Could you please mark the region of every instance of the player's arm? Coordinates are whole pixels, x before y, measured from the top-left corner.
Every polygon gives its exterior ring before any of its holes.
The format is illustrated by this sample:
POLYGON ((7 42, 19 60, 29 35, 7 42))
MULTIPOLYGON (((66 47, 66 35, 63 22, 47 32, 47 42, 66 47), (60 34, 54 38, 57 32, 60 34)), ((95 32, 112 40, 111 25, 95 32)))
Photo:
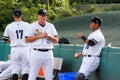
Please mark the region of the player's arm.
POLYGON ((10 43, 9 37, 5 36, 3 36, 2 39, 6 42, 10 43))
POLYGON ((80 38, 86 43, 91 46, 93 46, 98 42, 94 39, 90 39, 92 40, 87 39, 82 33, 78 33, 77 36, 79 38, 80 38))
POLYGON ((58 43, 58 36, 48 36, 49 39, 54 43, 58 43))
POLYGON ((36 36, 25 36, 25 42, 32 42, 40 38, 36 36))
POLYGON ((37 40, 45 37, 45 33, 42 33, 38 34, 34 36, 26 36, 25 39, 26 42, 33 42, 37 40))
POLYGON ((9 31, 10 33, 8 25, 5 29, 4 33, 2 37, 2 39, 6 42, 10 43, 10 40, 9 33, 10 35, 9 31))
POLYGON ((47 33, 46 31, 45 33, 46 37, 47 37, 54 43, 58 43, 58 36, 57 35, 55 36, 52 35, 47 33))

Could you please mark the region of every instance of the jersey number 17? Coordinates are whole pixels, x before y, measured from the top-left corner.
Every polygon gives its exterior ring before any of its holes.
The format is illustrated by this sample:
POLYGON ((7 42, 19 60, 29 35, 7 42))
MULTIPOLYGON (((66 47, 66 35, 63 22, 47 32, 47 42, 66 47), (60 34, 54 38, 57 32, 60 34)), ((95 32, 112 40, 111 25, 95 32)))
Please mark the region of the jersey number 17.
POLYGON ((23 30, 16 30, 16 33, 17 39, 22 39, 23 37, 23 30))

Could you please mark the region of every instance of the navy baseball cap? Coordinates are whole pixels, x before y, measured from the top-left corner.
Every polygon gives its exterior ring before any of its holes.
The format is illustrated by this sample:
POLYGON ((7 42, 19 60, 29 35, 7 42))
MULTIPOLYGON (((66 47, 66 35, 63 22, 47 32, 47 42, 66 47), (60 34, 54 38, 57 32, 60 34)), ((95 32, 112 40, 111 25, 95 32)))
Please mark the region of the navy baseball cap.
POLYGON ((94 22, 99 24, 100 25, 101 25, 103 21, 102 20, 100 17, 96 16, 92 17, 90 20, 90 22, 94 22))
POLYGON ((14 10, 14 15, 19 17, 20 16, 22 15, 22 11, 17 9, 18 10, 14 10))
POLYGON ((38 15, 42 15, 47 16, 48 13, 46 9, 39 9, 38 14, 38 15))

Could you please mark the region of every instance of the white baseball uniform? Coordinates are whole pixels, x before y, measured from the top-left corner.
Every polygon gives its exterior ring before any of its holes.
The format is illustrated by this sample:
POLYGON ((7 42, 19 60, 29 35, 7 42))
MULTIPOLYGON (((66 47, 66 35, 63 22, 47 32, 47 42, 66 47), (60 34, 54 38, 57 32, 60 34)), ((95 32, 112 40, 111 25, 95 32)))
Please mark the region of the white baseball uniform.
POLYGON ((11 71, 12 73, 12 68, 11 64, 12 64, 11 60, 7 60, 9 61, 0 61, 0 73, 1 71, 0 76, 0 80, 5 80, 11 77, 12 76, 11 71))
POLYGON ((3 38, 9 38, 10 42, 11 50, 11 55, 12 65, 13 67, 12 74, 19 74, 20 70, 22 74, 28 73, 29 65, 28 58, 28 54, 29 50, 28 47, 28 43, 25 42, 25 35, 27 31, 29 26, 31 26, 26 22, 21 21, 19 22, 13 22, 7 26, 4 33, 3 38))
POLYGON ((7 60, 9 61, 0 61, 0 72, 1 72, 7 68, 11 65, 11 60, 7 60))
POLYGON ((100 61, 100 56, 99 58, 102 48, 103 48, 105 44, 105 40, 103 35, 100 29, 97 30, 91 33, 88 37, 89 40, 93 40, 96 44, 93 46, 91 46, 85 43, 84 48, 82 54, 83 55, 84 55, 81 66, 79 70, 79 72, 84 74, 86 77, 87 79, 88 75, 92 74, 90 73, 94 71, 98 68, 100 61))
MULTIPOLYGON (((36 80, 37 75, 40 67, 43 66, 45 76, 45 80, 53 80, 53 54, 52 50, 53 46, 53 42, 48 38, 43 38, 39 39, 33 42, 31 42, 31 52, 30 65, 30 69, 29 80, 36 80), (42 51, 39 49, 47 49, 46 51, 42 51)), ((34 36, 38 33, 35 31, 39 30, 39 32, 48 32, 48 34, 50 34, 54 36, 57 36, 58 34, 53 24, 52 24, 48 22, 45 23, 47 24, 43 27, 38 24, 38 21, 35 22, 31 24, 31 28, 30 29, 26 35, 27 37, 32 36, 34 36)))

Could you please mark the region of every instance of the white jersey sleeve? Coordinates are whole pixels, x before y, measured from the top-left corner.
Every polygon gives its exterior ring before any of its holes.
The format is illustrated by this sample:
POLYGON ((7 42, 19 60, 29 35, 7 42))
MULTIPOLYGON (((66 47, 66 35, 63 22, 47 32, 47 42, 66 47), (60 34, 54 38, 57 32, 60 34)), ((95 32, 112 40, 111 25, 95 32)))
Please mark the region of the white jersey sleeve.
POLYGON ((30 29, 29 27, 25 35, 26 37, 29 36, 35 36, 34 27, 32 23, 30 26, 30 29))
POLYGON ((48 23, 47 25, 51 26, 50 27, 46 29, 48 33, 52 35, 53 36, 58 36, 58 34, 53 24, 48 23))
POLYGON ((58 36, 58 34, 53 24, 51 30, 53 36, 58 36))
POLYGON ((6 39, 6 38, 9 39, 9 30, 8 26, 10 25, 8 25, 5 30, 3 37, 6 39))
POLYGON ((87 38, 90 40, 92 40, 96 43, 100 42, 102 40, 101 36, 102 38, 101 34, 100 34, 96 32, 97 33, 92 34, 94 33, 90 34, 91 35, 87 38))

